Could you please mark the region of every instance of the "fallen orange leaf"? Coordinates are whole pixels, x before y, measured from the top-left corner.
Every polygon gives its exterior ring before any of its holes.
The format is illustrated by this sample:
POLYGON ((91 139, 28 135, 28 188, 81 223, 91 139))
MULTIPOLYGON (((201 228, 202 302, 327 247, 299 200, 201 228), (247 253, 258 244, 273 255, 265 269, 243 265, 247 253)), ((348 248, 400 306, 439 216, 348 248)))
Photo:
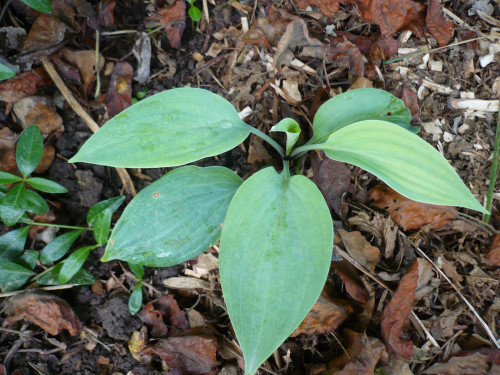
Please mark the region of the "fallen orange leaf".
POLYGON ((432 225, 432 229, 438 229, 450 223, 457 215, 457 211, 454 207, 434 205, 413 201, 396 192, 388 186, 382 185, 376 185, 370 192, 370 198, 374 200, 374 206, 387 210, 391 216, 393 220, 405 230, 410 230, 419 229, 423 226, 428 224, 432 225))
POLYGON ((21 73, 3 82, 0 82, 0 101, 12 103, 16 102, 28 96, 35 94, 39 88, 50 83, 52 83, 42 68, 37 68, 30 71, 21 73))
POLYGON ((339 233, 348 253, 356 260, 365 267, 373 273, 376 265, 379 261, 381 256, 380 251, 377 247, 371 245, 361 233, 362 232, 356 231, 348 232, 340 228, 339 233))
POLYGON ((426 25, 432 35, 436 40, 439 46, 444 46, 448 44, 452 36, 454 27, 453 22, 444 16, 442 7, 437 0, 431 0, 427 8, 426 21, 426 25))
POLYGON ((493 238, 490 250, 486 256, 485 257, 491 262, 495 265, 500 267, 500 234, 496 234, 493 238))

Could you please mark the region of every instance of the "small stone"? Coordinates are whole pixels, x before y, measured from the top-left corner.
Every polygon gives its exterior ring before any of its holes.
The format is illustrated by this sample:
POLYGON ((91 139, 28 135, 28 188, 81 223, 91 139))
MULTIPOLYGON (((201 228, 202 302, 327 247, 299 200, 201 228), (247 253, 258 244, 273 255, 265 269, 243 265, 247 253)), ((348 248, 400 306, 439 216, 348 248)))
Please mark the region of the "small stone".
POLYGON ((429 61, 429 68, 432 72, 433 71, 441 72, 443 68, 443 63, 440 61, 429 61))
POLYGON ((458 128, 458 133, 461 135, 465 134, 470 128, 469 125, 465 124, 464 124, 458 128))

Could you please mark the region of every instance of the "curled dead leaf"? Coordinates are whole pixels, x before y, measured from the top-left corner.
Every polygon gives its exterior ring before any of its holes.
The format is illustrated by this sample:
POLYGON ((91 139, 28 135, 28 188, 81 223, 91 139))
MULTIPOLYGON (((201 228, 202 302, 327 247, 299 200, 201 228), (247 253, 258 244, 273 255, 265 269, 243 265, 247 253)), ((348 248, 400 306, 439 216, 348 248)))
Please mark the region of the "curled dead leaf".
POLYGON ((132 86, 131 82, 133 75, 133 68, 128 62, 118 62, 114 67, 111 77, 110 88, 106 97, 106 106, 109 117, 113 117, 131 105, 132 97, 132 86))
POLYGON ((299 9, 306 10, 310 5, 318 7, 323 15, 327 17, 333 17, 339 9, 339 0, 299 0, 296 2, 299 9))
POLYGON ((434 205, 413 201, 399 194, 389 187, 384 185, 376 185, 370 192, 370 198, 374 200, 374 205, 379 208, 387 210, 391 216, 393 220, 405 230, 410 230, 419 229, 423 226, 428 224, 432 225, 432 229, 438 229, 450 223, 457 215, 457 211, 454 207, 434 205))
POLYGON ((116 1, 114 0, 105 0, 102 4, 101 11, 99 15, 99 25, 102 27, 108 27, 114 25, 114 12, 116 5, 116 1))
POLYGON ((486 256, 485 257, 491 262, 495 265, 500 267, 500 234, 496 234, 493 238, 490 250, 486 256))
POLYGON ((0 101, 11 103, 16 102, 28 96, 36 93, 42 86, 50 84, 51 82, 49 78, 46 74, 43 68, 37 68, 30 71, 21 73, 7 80, 0 83, 0 101))
POLYGON ((355 300, 360 303, 364 304, 368 302, 369 295, 360 278, 358 274, 356 269, 348 262, 345 259, 340 262, 336 261, 332 262, 332 266, 339 275, 344 283, 347 293, 355 300))
POLYGON ((97 75, 104 66, 105 60, 101 53, 99 56, 99 65, 97 64, 96 51, 94 50, 72 50, 65 47, 62 51, 63 58, 70 63, 78 68, 80 71, 84 85, 84 91, 86 95, 89 95, 91 91, 97 75))
POLYGON ((138 313, 138 317, 150 328, 152 337, 160 337, 166 335, 168 331, 167 325, 180 330, 184 330, 189 328, 189 323, 184 312, 179 307, 173 295, 167 295, 165 296, 150 302, 144 306, 144 308, 138 313))
POLYGON ((487 375, 489 367, 489 356, 479 352, 473 352, 466 355, 458 356, 454 356, 445 362, 435 364, 425 370, 422 374, 433 375, 487 375))
POLYGON ((78 335, 83 328, 82 324, 67 302, 58 297, 42 291, 31 289, 11 297, 5 302, 4 310, 7 316, 4 324, 12 324, 20 320, 27 319, 40 327, 51 335, 57 335, 64 329, 68 331, 72 336, 78 335))
POLYGON ((361 264, 373 273, 376 265, 379 261, 381 256, 380 251, 377 247, 371 245, 362 234, 358 231, 348 232, 340 228, 339 233, 346 249, 351 256, 361 264))
POLYGON ((401 99, 402 99, 405 105, 410 111, 412 115, 412 120, 417 121, 419 120, 420 106, 419 108, 418 98, 417 94, 411 90, 406 86, 405 87, 404 85, 401 99))
POLYGON ((432 35, 436 40, 439 46, 444 46, 448 44, 452 36, 454 26, 452 21, 445 17, 442 7, 438 0, 430 0, 428 7, 427 5, 426 20, 426 25, 432 35))
POLYGON ((430 263, 423 259, 417 259, 410 267, 408 271, 401 280, 390 302, 385 307, 381 317, 381 333, 389 349, 406 359, 410 359, 413 353, 413 343, 403 331, 408 325, 409 319, 413 304, 421 295, 422 290, 427 289, 429 282, 433 275, 432 267, 430 263))
POLYGON ((180 49, 181 40, 185 27, 186 4, 184 0, 176 0, 173 5, 159 9, 155 14, 151 16, 147 23, 148 27, 163 25, 167 34, 168 39, 172 48, 180 49))

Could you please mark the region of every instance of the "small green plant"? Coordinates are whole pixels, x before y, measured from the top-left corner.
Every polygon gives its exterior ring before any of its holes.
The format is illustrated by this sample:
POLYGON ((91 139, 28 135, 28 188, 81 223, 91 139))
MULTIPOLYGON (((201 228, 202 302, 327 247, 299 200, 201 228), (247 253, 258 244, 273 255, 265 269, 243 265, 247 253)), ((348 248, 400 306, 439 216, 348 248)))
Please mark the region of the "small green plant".
POLYGON ((201 11, 198 7, 193 4, 194 2, 194 0, 187 0, 190 6, 188 13, 189 16, 193 22, 197 22, 201 20, 202 15, 201 11))
POLYGON ((0 81, 3 80, 5 80, 13 77, 17 74, 14 71, 7 66, 1 63, 0 64, 0 81))
POLYGON ((20 223, 29 224, 10 231, 0 237, 0 289, 4 292, 17 290, 27 283, 36 282, 37 285, 59 285, 68 283, 81 285, 92 284, 95 280, 90 273, 82 268, 83 264, 93 249, 105 245, 110 235, 111 217, 114 212, 121 204, 125 197, 116 197, 98 203, 90 208, 87 217, 88 227, 78 227, 44 223, 38 223, 31 220, 27 213, 42 214, 49 212, 49 208, 44 198, 33 190, 28 189, 26 185, 46 193, 67 193, 66 188, 50 180, 38 177, 29 177, 41 161, 43 150, 43 140, 39 129, 36 125, 32 125, 23 132, 18 141, 16 148, 16 162, 22 177, 0 170, 0 217, 5 225, 10 226, 20 223), (32 250, 24 251, 30 225, 55 226, 72 230, 55 238, 40 251, 32 250), (79 248, 70 254, 66 259, 60 260, 67 255, 73 244, 84 230, 92 230, 97 244, 79 248), (38 262, 43 270, 38 272, 37 263, 38 262))
POLYGON ((52 8, 50 0, 21 0, 23 3, 36 10, 43 13, 51 13, 52 9, 52 8))
POLYGON ((325 283, 330 266, 333 243, 333 223, 327 204, 315 184, 302 175, 290 173, 290 164, 310 150, 324 150, 328 158, 356 165, 376 175, 390 186, 409 198, 427 203, 459 206, 486 212, 469 191, 449 164, 435 149, 413 133, 415 129, 410 126, 411 114, 402 101, 385 91, 373 89, 358 89, 336 96, 323 104, 316 114, 313 123, 313 136, 305 145, 296 146, 301 130, 296 120, 286 118, 271 128, 271 132, 285 133, 286 139, 285 148, 265 134, 242 121, 233 106, 221 97, 202 89, 180 88, 156 94, 130 107, 112 119, 87 141, 70 162, 85 162, 118 167, 145 168, 178 166, 227 151, 241 143, 252 133, 264 139, 277 150, 283 161, 282 171, 278 172, 272 167, 262 169, 245 181, 228 168, 185 166, 175 169, 141 191, 128 205, 114 228, 102 260, 120 259, 136 265, 156 267, 175 265, 196 256, 220 240, 220 277, 227 309, 245 358, 245 374, 254 374, 258 368, 298 326, 317 300, 325 283))

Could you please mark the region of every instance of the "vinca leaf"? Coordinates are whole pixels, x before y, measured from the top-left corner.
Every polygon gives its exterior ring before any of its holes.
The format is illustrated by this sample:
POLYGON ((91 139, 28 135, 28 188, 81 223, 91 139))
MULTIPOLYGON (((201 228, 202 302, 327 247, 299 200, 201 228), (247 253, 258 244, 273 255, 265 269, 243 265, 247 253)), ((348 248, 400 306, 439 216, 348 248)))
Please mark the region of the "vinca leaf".
POLYGON ((177 264, 197 256, 219 240, 222 224, 231 200, 242 181, 236 174, 227 168, 219 167, 202 168, 193 166, 184 166, 170 172, 141 191, 127 206, 114 228, 106 248, 102 261, 117 259, 138 265, 144 265, 152 267, 165 267, 177 264))
MULTIPOLYGON (((64 264, 64 261, 57 264, 52 267, 45 273, 40 277, 37 280, 38 285, 61 285, 59 278, 59 274, 64 264)), ((82 285, 90 285, 95 283, 95 278, 86 269, 80 268, 74 276, 68 282, 69 284, 82 285)))
POLYGON ((65 193, 69 191, 63 186, 57 183, 47 179, 38 177, 34 177, 26 179, 26 183, 27 183, 34 188, 38 190, 43 192, 56 194, 57 193, 65 193))
POLYGON ((33 250, 29 250, 20 257, 17 259, 16 263, 32 270, 34 270, 37 261, 39 256, 39 251, 33 250))
POLYGON ((26 226, 10 231, 1 236, 0 237, 0 260, 6 260, 13 261, 21 255, 24 249, 27 238, 29 231, 29 226, 26 226))
POLYGON ((40 12, 45 13, 51 13, 52 9, 51 5, 50 0, 20 0, 24 3, 34 9, 40 12))
POLYGON ((297 141, 300 135, 301 130, 297 122, 290 118, 285 118, 275 125, 269 130, 272 132, 284 132, 286 135, 286 155, 290 155, 291 151, 293 147, 297 141))
POLYGON ((90 209, 87 215, 87 223, 92 226, 93 233, 97 243, 101 246, 105 245, 109 238, 112 215, 119 207, 125 199, 124 195, 119 197, 115 197, 98 203, 90 209))
POLYGON ((366 120, 347 126, 331 135, 325 143, 317 145, 317 149, 323 150, 329 158, 358 166, 375 175, 399 193, 412 200, 433 204, 465 207, 484 213, 488 213, 477 201, 448 162, 443 158, 439 152, 421 138, 394 124, 385 121, 375 120, 366 120))
POLYGON ((26 268, 15 263, 4 260, 0 260, 0 288, 3 292, 7 292, 16 290, 22 287, 26 282, 34 273, 34 272, 26 268))
POLYGON ((22 181, 22 178, 19 177, 9 173, 8 172, 0 171, 0 184, 9 184, 17 182, 22 181))
POLYGON ((73 252, 63 263, 63 265, 59 273, 59 282, 62 284, 66 284, 81 268, 88 257, 91 251, 96 248, 96 245, 89 246, 83 247, 73 252))
POLYGON ((26 190, 25 194, 26 194, 27 205, 26 206, 26 211, 28 211, 37 214, 43 214, 48 212, 49 211, 49 207, 47 203, 44 198, 34 191, 30 190, 26 190))
POLYGON ((135 287, 134 290, 131 295, 130 295, 128 304, 129 310, 132 315, 135 315, 141 309, 142 305, 143 296, 142 289, 142 282, 138 282, 135 287))
POLYGON ((25 178, 35 170, 41 160, 43 153, 43 139, 39 129, 36 125, 32 125, 25 130, 20 137, 16 147, 16 162, 19 170, 23 176, 25 178))
POLYGON ((402 101, 386 91, 378 89, 367 88, 353 90, 342 94, 337 95, 324 103, 318 110, 315 115, 313 122, 313 138, 306 144, 325 142, 328 137, 333 133, 346 126, 364 120, 382 120, 394 123, 414 133, 418 132, 419 128, 410 126, 411 117, 411 112, 407 109, 402 101))
POLYGON ((176 166, 186 164, 207 157, 216 155, 232 149, 244 140, 250 133, 250 126, 244 123, 233 106, 223 98, 206 90, 194 88, 180 88, 165 91, 138 102, 120 113, 109 121, 83 145, 79 152, 69 162, 84 162, 117 167, 146 168, 176 166))
POLYGON ((243 352, 245 361, 245 375, 254 374, 259 367, 299 325, 318 299, 327 277, 333 246, 333 224, 328 207, 319 189, 304 176, 290 176, 279 174, 272 168, 266 168, 256 173, 243 183, 236 193, 229 207, 222 232, 219 257, 222 288, 230 319, 243 352))
POLYGON ((16 224, 25 212, 28 203, 26 195, 26 189, 24 183, 21 183, 14 186, 2 199, 0 203, 0 216, 5 225, 10 226, 16 224))
POLYGON ((42 264, 45 264, 56 261, 63 257, 69 250, 72 244, 73 244, 83 231, 84 230, 73 230, 55 238, 49 243, 45 246, 41 253, 40 260, 42 264))

